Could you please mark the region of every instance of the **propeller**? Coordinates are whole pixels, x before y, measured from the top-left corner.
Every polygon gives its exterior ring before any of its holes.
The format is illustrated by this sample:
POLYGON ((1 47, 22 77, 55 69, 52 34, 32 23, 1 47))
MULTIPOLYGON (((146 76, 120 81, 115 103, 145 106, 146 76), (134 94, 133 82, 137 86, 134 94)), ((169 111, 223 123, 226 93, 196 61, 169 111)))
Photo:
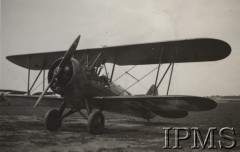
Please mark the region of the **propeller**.
POLYGON ((57 68, 55 68, 52 79, 51 80, 47 87, 42 93, 39 97, 34 106, 34 108, 36 108, 38 104, 39 104, 46 93, 52 84, 60 73, 64 70, 65 66, 67 66, 67 65, 73 56, 76 49, 78 45, 80 39, 80 35, 79 35, 72 44, 69 49, 65 54, 63 58, 57 68))

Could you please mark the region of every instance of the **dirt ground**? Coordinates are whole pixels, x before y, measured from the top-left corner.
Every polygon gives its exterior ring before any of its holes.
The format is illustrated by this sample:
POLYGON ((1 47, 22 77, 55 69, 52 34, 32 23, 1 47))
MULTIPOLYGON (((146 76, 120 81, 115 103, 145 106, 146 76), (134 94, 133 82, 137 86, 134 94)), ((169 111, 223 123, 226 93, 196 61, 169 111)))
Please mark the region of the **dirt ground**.
MULTIPOLYGON (((209 127, 218 127, 214 137, 215 139, 215 144, 218 148, 213 150, 205 149, 203 151, 229 151, 224 149, 220 150, 218 143, 219 140, 224 140, 218 134, 219 129, 223 127, 233 127, 236 132, 235 138, 237 142, 237 144, 231 151, 240 151, 240 121, 239 117, 240 113, 240 103, 236 103, 219 103, 217 108, 211 111, 190 113, 187 117, 180 119, 166 119, 161 117, 157 117, 150 121, 152 122, 147 124, 146 120, 125 116, 109 113, 104 113, 106 120, 105 130, 103 135, 92 135, 87 132, 86 124, 86 120, 77 114, 64 119, 61 129, 57 132, 50 132, 46 130, 44 122, 44 114, 49 108, 39 108, 34 111, 32 107, 16 106, 0 106, 0 152, 15 152, 30 151, 43 152, 47 151, 52 152, 67 152, 96 151, 100 152, 105 151, 110 152, 114 151, 118 152, 125 151, 140 151, 144 152, 149 151, 201 151, 203 150, 193 150, 189 147, 193 146, 193 139, 191 136, 189 140, 181 141, 180 144, 183 148, 179 150, 166 150, 162 148, 164 145, 164 132, 163 127, 199 127, 204 138, 209 127)), ((174 132, 170 132, 170 146, 174 146, 174 132)))

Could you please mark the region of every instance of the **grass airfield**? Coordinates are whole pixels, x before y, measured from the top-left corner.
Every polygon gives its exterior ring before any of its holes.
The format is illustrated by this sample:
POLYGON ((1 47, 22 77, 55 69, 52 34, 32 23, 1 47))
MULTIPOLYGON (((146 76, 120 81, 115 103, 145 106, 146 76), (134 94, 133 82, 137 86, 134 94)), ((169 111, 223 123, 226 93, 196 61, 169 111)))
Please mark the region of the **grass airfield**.
MULTIPOLYGON (((50 132, 45 129, 44 118, 44 113, 50 109, 48 108, 39 107, 36 111, 30 106, 0 106, 0 151, 7 152, 15 152, 30 151, 43 152, 47 151, 52 152, 76 152, 87 151, 110 152, 114 151, 118 152, 125 151, 140 151, 144 152, 149 151, 202 151, 201 149, 197 149, 193 150, 190 148, 193 144, 193 140, 192 136, 187 140, 179 142, 183 149, 175 150, 170 149, 166 150, 162 148, 164 145, 164 132, 163 127, 199 127, 199 128, 204 138, 205 137, 209 127, 217 127, 218 129, 214 134, 215 144, 218 148, 218 149, 204 149, 204 151, 240 151, 240 103, 234 102, 227 102, 223 103, 218 103, 218 107, 214 110, 203 112, 190 112, 187 117, 179 119, 167 119, 160 117, 156 117, 149 123, 145 120, 137 118, 104 112, 106 121, 105 126, 105 130, 103 135, 92 135, 87 132, 86 123, 88 122, 77 113, 64 119, 61 129, 57 132, 50 132), (223 127, 233 127, 236 133, 235 137, 237 144, 232 150, 219 149, 218 139, 219 140, 227 141, 218 136, 218 130, 223 127)), ((170 146, 174 146, 174 133, 173 130, 170 134, 170 146)))

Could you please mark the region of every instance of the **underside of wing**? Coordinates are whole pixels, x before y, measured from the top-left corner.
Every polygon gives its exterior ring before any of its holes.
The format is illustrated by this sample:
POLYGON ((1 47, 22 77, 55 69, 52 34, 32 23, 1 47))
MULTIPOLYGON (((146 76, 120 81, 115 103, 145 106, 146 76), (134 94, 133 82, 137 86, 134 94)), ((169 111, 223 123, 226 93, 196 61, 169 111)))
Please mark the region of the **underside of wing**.
MULTIPOLYGON (((214 61, 222 59, 228 56, 231 52, 231 48, 229 44, 221 40, 216 39, 202 38, 197 39, 183 40, 173 41, 161 42, 129 45, 99 48, 85 49, 76 51, 74 57, 79 60, 83 57, 84 54, 88 54, 90 59, 96 57, 99 53, 103 53, 101 59, 108 63, 115 63, 118 65, 137 65, 154 64, 158 64, 160 59, 162 63, 176 63, 193 62, 214 61)), ((64 55, 65 51, 60 51, 56 52, 43 53, 29 54, 8 56, 7 59, 12 62, 20 66, 25 68, 29 68, 34 70, 49 69, 53 62, 64 55)))
POLYGON ((4 89, 0 89, 0 93, 5 93, 18 94, 25 94, 28 93, 24 91, 12 90, 4 89))
POLYGON ((113 96, 111 97, 96 97, 94 98, 96 102, 100 101, 107 105, 110 105, 110 107, 115 107, 121 105, 125 102, 125 105, 129 105, 128 107, 126 106, 125 108, 133 107, 137 108, 140 107, 155 113, 161 116, 169 118, 178 118, 185 117, 188 113, 188 111, 204 111, 213 109, 217 106, 216 102, 210 99, 201 97, 189 96, 113 96))

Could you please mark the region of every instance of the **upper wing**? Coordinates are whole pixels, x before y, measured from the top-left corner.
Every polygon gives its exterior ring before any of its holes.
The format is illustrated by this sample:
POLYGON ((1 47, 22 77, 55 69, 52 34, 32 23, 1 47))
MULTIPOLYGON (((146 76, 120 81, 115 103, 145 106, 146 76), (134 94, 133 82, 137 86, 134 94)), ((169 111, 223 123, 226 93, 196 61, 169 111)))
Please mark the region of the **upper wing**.
MULTIPOLYGON (((95 57, 101 52, 104 60, 108 63, 115 63, 118 65, 134 65, 155 64, 159 63, 159 58, 162 53, 161 63, 167 63, 176 62, 174 63, 190 62, 213 61, 222 59, 228 56, 231 52, 231 48, 229 44, 221 40, 205 38, 195 39, 163 42, 150 43, 130 45, 109 47, 78 50, 74 56, 76 59, 80 59, 86 53, 88 53, 89 57, 95 57), (163 53, 160 52, 163 51, 163 53)), ((34 70, 49 69, 52 64, 52 62, 64 55, 65 51, 60 51, 56 52, 42 53, 19 55, 7 56, 8 60, 20 66, 25 68, 29 68, 34 70)))

